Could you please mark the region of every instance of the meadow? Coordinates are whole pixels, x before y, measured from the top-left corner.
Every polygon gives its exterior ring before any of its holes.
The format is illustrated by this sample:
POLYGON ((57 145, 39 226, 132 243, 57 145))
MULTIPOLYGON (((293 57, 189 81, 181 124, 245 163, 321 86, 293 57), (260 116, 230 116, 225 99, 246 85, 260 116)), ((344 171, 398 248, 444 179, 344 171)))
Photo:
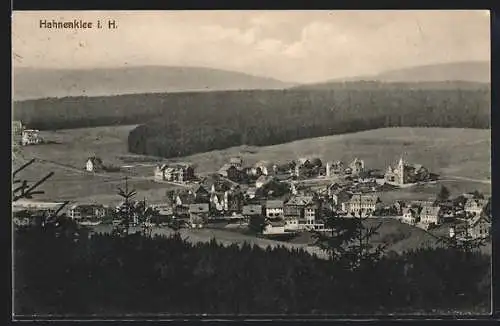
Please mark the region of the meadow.
POLYGON ((397 199, 424 199, 435 196, 441 184, 445 185, 454 194, 458 194, 476 189, 485 193, 491 193, 490 177, 491 173, 491 131, 482 129, 438 128, 386 128, 347 134, 306 139, 272 146, 241 146, 182 157, 169 159, 131 154, 127 150, 127 135, 135 126, 131 125, 70 129, 51 131, 42 131, 41 135, 47 143, 40 145, 23 147, 14 162, 14 167, 31 158, 36 158, 38 162, 24 172, 24 176, 31 182, 51 171, 57 172, 42 188, 47 192, 39 199, 62 200, 74 200, 116 202, 120 200, 116 193, 117 186, 123 185, 125 175, 130 177, 130 185, 138 190, 138 197, 154 201, 161 201, 166 189, 171 189, 176 186, 156 183, 151 180, 154 166, 160 162, 188 161, 194 164, 197 173, 204 174, 216 171, 233 156, 241 156, 245 165, 250 165, 262 160, 280 163, 285 163, 303 156, 317 156, 324 162, 331 160, 341 160, 347 163, 357 157, 364 160, 367 168, 385 170, 388 164, 395 164, 402 154, 410 162, 424 165, 432 172, 440 175, 442 180, 435 184, 430 184, 381 194, 382 199, 389 201, 397 199), (82 170, 87 158, 94 155, 100 157, 105 165, 122 167, 120 172, 92 174, 82 170))

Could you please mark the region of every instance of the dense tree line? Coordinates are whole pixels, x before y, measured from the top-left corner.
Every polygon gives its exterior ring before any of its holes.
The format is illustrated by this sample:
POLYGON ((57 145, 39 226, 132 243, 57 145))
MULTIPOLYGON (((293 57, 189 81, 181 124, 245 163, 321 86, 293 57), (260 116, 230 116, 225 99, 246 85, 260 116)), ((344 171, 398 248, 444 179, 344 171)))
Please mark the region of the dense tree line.
POLYGON ((305 138, 365 130, 382 127, 413 126, 483 128, 490 128, 490 86, 486 84, 458 85, 454 88, 445 83, 434 83, 430 88, 422 84, 403 84, 367 83, 360 82, 333 85, 331 89, 299 89, 228 91, 188 93, 140 94, 103 97, 78 97, 31 100, 14 103, 14 118, 21 120, 31 128, 46 129, 59 129, 124 124, 143 124, 131 132, 128 143, 131 152, 169 157, 245 144, 254 145, 271 145, 305 138))
MULTIPOLYGON (((72 220, 58 213, 64 205, 54 213, 43 217, 33 226, 17 227, 14 234, 14 314, 19 315, 108 315, 169 313, 267 314, 306 314, 445 313, 471 312, 486 313, 490 308, 490 258, 474 250, 477 246, 471 246, 448 240, 442 242, 448 245, 440 249, 421 249, 400 254, 390 253, 386 255, 366 242, 373 230, 363 228, 360 224, 333 216, 328 221, 340 231, 328 238, 322 236, 317 239, 330 254, 330 260, 320 259, 301 250, 290 250, 283 247, 264 249, 249 245, 224 247, 216 242, 192 244, 181 238, 178 233, 171 237, 153 237, 144 229, 142 235, 125 232, 114 232, 110 235, 91 234, 88 229, 80 227, 72 220), (338 250, 340 245, 357 237, 360 243, 347 246, 346 250, 338 250)), ((48 175, 31 185, 18 177, 18 173, 35 161, 31 161, 14 171, 13 201, 44 192, 36 188, 53 174, 48 175)), ((134 197, 134 190, 129 190, 125 182, 125 188, 119 190, 119 195, 126 199, 134 197)), ((120 216, 127 226, 131 215, 125 209, 120 216)), ((263 221, 252 221, 253 231, 259 232, 263 221)))
POLYGON ((348 314, 354 313, 441 312, 471 311, 488 312, 490 301, 490 258, 480 254, 464 257, 463 252, 453 249, 421 249, 401 255, 387 255, 373 266, 353 271, 341 268, 331 261, 319 259, 299 250, 291 251, 285 248, 263 249, 247 245, 223 247, 215 242, 193 245, 176 236, 165 238, 153 238, 131 235, 127 237, 98 235, 76 239, 70 235, 55 235, 32 228, 18 230, 15 234, 15 310, 17 314, 70 314, 203 313, 264 313, 273 314, 288 313, 309 314, 325 313, 348 314))

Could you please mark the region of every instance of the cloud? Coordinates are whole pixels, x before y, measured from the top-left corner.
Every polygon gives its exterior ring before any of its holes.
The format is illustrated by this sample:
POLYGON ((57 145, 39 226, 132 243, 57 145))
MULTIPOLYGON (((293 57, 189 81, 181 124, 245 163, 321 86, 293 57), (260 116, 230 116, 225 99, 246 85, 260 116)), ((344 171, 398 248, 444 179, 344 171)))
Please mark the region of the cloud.
POLYGON ((490 46, 489 23, 489 11, 475 11, 252 11, 102 12, 14 12, 12 29, 13 49, 16 55, 15 66, 47 67, 99 67, 127 65, 196 65, 235 70, 287 80, 308 82, 354 75, 362 75, 405 66, 441 62, 473 60, 489 60, 490 46), (115 19, 120 26, 115 30, 60 31, 39 29, 39 19, 69 19, 102 20, 115 19))

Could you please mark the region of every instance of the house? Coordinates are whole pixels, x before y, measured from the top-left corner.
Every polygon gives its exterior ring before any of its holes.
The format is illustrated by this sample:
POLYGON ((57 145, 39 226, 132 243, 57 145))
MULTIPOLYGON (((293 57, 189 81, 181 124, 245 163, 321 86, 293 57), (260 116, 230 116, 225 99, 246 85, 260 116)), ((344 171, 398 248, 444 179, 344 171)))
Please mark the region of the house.
POLYGON ((414 225, 419 221, 419 215, 418 208, 408 208, 406 207, 402 209, 402 215, 401 220, 402 222, 407 224, 414 225))
POLYGON ((263 210, 262 209, 262 205, 255 204, 251 204, 249 205, 244 205, 242 209, 242 214, 245 218, 249 218, 253 216, 258 216, 262 215, 263 210))
POLYGON ((239 180, 240 176, 240 171, 233 165, 229 164, 225 164, 219 169, 218 174, 220 175, 231 180, 235 181, 239 180))
POLYGON ((491 218, 483 214, 481 214, 476 216, 471 220, 469 222, 469 231, 472 238, 476 239, 489 237, 491 230, 491 218))
POLYGON ((258 161, 254 166, 252 170, 255 175, 259 175, 261 174, 267 176, 273 175, 276 174, 278 167, 277 165, 268 161, 258 161))
POLYGON ((21 135, 23 130, 24 130, 24 127, 21 121, 15 120, 13 120, 12 123, 12 134, 19 135, 21 135))
POLYGON ((349 165, 349 170, 350 174, 354 175, 358 175, 363 172, 364 172, 365 168, 365 164, 364 161, 357 158, 355 158, 349 165))
POLYGON ((310 157, 308 156, 304 156, 306 157, 302 157, 298 158, 297 162, 298 162, 297 166, 299 166, 312 167, 313 163, 317 158, 310 157))
POLYGON ((174 212, 172 205, 168 204, 156 204, 151 207, 157 212, 158 215, 163 216, 173 216, 174 212))
POLYGON ((437 225, 441 224, 441 221, 443 216, 441 207, 437 206, 424 206, 421 208, 420 215, 420 223, 426 225, 437 225))
POLYGON ((284 221, 285 223, 284 230, 285 232, 294 231, 298 231, 304 228, 302 224, 299 224, 299 218, 297 217, 286 217, 284 221))
POLYGON ((262 175, 256 180, 255 185, 255 186, 257 189, 261 188, 270 183, 273 179, 272 177, 266 175, 262 175))
POLYGON ((224 193, 224 211, 231 212, 240 212, 243 205, 243 194, 241 191, 237 190, 229 190, 224 193))
POLYGON ((344 173, 344 163, 341 161, 330 161, 326 163, 326 175, 327 177, 331 177, 336 175, 340 175, 344 173))
POLYGON ((199 184, 195 184, 195 185, 191 187, 188 191, 190 194, 194 196, 196 204, 197 203, 209 203, 210 201, 210 194, 209 192, 203 185, 199 184))
POLYGON ((357 194, 352 196, 350 200, 346 202, 341 205, 341 209, 345 212, 352 216, 363 216, 361 217, 371 216, 376 209, 376 208, 380 206, 381 202, 379 197, 375 195, 361 194, 357 194))
POLYGON ((188 206, 195 203, 195 195, 191 193, 188 191, 183 191, 176 196, 175 200, 175 204, 178 206, 188 206))
POLYGON ((96 204, 75 204, 69 208, 68 213, 69 217, 74 220, 90 220, 101 219, 106 216, 107 212, 107 208, 105 206, 96 204))
POLYGON ((189 205, 194 204, 195 204, 196 200, 195 201, 195 196, 187 191, 182 191, 182 192, 178 194, 175 198, 175 207, 174 211, 176 215, 180 216, 184 216, 188 215, 189 211, 189 205))
POLYGON ((225 210, 226 210, 227 206, 225 200, 225 192, 212 192, 210 196, 210 205, 213 210, 221 212, 225 210))
POLYGON ((188 163, 178 163, 169 165, 165 164, 159 165, 155 167, 154 174, 155 180, 159 181, 180 182, 184 182, 192 180, 194 177, 194 170, 193 166, 188 163))
POLYGON ((297 195, 299 196, 294 196, 287 201, 284 206, 284 214, 285 220, 289 220, 288 224, 298 224, 299 228, 304 225, 314 224, 316 219, 317 219, 320 207, 318 202, 313 196, 303 195, 297 195))
POLYGON ((284 202, 281 200, 267 200, 265 204, 265 213, 266 217, 274 219, 283 218, 284 216, 284 202))
POLYGON ((268 221, 265 225, 263 230, 263 234, 267 235, 284 234, 285 232, 285 222, 283 221, 273 221, 275 222, 268 221))
POLYGON ((471 198, 467 200, 465 204, 464 209, 468 217, 472 217, 473 218, 482 214, 488 203, 488 200, 484 199, 475 199, 471 198))
POLYGON ((293 175, 297 177, 307 177, 311 174, 310 173, 311 170, 307 167, 303 165, 296 165, 294 169, 293 175))
POLYGON ((230 165, 235 167, 236 169, 240 169, 242 168, 242 164, 243 162, 241 157, 231 157, 229 163, 230 165))
POLYGON ((412 184, 414 183, 428 181, 430 176, 429 172, 426 168, 419 164, 409 164, 401 157, 397 165, 393 166, 388 166, 387 170, 384 176, 385 181, 390 184, 399 186, 407 184, 412 184))
POLYGON ((232 182, 228 180, 220 178, 220 176, 218 175, 212 175, 212 176, 205 178, 202 182, 203 187, 208 190, 210 194, 224 192, 231 189, 236 188, 236 185, 232 182))
POLYGON ((18 144, 22 142, 22 138, 24 127, 21 121, 12 121, 12 131, 11 129, 12 135, 12 139, 14 142, 14 143, 18 144))
POLYGON ((254 199, 256 195, 256 188, 254 187, 249 187, 245 192, 245 196, 249 199, 254 199))
POLYGON ((191 227, 196 228, 202 228, 208 218, 209 210, 209 204, 203 203, 201 204, 190 204, 189 207, 189 219, 191 227))
POLYGON ((93 172, 105 169, 101 158, 94 156, 87 158, 85 169, 86 168, 87 171, 92 172, 93 172))
POLYGON ((24 146, 38 144, 39 144, 43 141, 39 135, 39 130, 29 129, 23 129, 22 132, 21 140, 21 144, 24 146))
POLYGON ((394 208, 397 214, 402 215, 403 215, 403 208, 407 207, 405 202, 401 200, 396 200, 393 205, 394 208))
POLYGON ((342 205, 350 200, 352 195, 347 191, 341 188, 339 188, 331 193, 331 195, 329 196, 332 200, 332 207, 336 209, 336 210, 340 210, 342 207, 342 205))

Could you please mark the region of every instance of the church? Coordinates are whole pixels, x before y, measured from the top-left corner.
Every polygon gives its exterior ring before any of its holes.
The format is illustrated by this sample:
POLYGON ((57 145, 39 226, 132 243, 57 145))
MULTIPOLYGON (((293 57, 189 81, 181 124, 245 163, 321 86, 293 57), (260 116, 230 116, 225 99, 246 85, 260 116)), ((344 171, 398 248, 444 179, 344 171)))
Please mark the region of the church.
POLYGON ((401 157, 398 163, 394 166, 389 166, 385 174, 384 178, 387 183, 395 185, 404 185, 411 184, 419 182, 424 182, 429 180, 430 174, 426 168, 419 164, 409 164, 401 157))

